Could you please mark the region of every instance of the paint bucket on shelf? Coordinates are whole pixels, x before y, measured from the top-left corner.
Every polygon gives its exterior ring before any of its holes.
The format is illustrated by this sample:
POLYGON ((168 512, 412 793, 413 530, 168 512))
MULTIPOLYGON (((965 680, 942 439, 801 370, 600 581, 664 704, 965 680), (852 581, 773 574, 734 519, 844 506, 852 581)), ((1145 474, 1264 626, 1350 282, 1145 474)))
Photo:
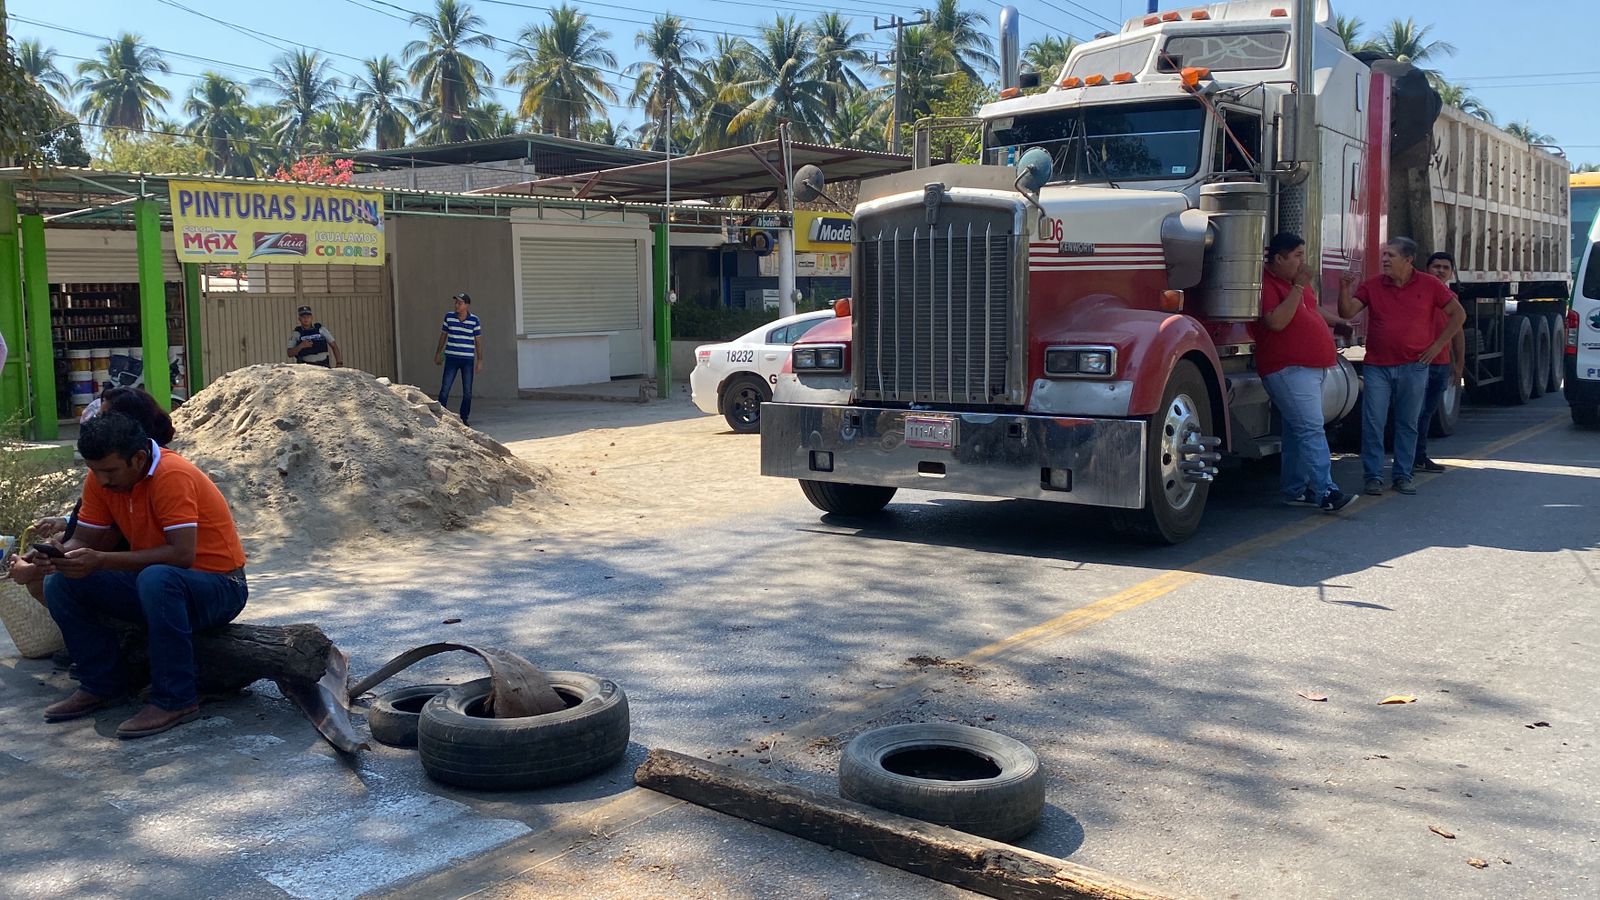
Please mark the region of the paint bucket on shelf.
POLYGON ((92 351, 87 349, 69 349, 66 354, 69 370, 76 372, 86 372, 93 369, 92 351))
POLYGON ((112 377, 109 370, 95 370, 92 374, 92 382, 94 385, 96 394, 100 393, 106 384, 112 381, 112 377))
POLYGON ((97 348, 89 351, 93 363, 90 369, 108 369, 113 350, 109 348, 97 348))

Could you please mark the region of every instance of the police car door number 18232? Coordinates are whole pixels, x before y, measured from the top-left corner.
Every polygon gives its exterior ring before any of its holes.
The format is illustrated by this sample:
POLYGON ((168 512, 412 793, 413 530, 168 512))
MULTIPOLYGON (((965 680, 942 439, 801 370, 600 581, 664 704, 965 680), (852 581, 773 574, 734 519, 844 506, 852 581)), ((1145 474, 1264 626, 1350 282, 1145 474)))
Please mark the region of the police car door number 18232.
POLYGON ((745 363, 754 362, 755 358, 755 350, 728 350, 726 353, 726 361, 732 363, 745 363))

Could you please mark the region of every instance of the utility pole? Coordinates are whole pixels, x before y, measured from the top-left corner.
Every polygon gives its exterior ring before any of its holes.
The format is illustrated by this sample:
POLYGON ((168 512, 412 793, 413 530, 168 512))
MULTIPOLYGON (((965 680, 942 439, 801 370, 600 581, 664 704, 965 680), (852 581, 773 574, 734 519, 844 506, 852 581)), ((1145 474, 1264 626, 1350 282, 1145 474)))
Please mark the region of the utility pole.
POLYGON ((930 19, 925 16, 917 21, 908 21, 897 15, 893 15, 887 23, 882 23, 874 16, 874 30, 895 29, 894 49, 891 54, 895 70, 894 74, 893 125, 890 135, 890 152, 898 154, 900 150, 900 131, 903 104, 901 83, 903 35, 904 27, 925 26, 930 24, 930 19))
POLYGON ((673 88, 672 64, 670 60, 663 60, 657 78, 664 78, 663 131, 666 151, 664 204, 662 230, 658 244, 658 261, 663 268, 657 302, 657 372, 658 398, 670 397, 671 368, 671 311, 673 295, 672 289, 670 236, 671 232, 671 183, 673 88))

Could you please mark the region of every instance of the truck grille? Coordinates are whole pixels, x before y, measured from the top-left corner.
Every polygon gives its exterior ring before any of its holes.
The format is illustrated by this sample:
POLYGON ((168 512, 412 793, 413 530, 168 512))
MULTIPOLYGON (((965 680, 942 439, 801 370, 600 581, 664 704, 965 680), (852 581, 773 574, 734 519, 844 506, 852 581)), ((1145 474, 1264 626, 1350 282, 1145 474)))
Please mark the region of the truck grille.
POLYGON ((852 302, 860 364, 856 370, 857 387, 863 399, 905 403, 1016 404, 1021 402, 1020 367, 1011 366, 1014 317, 1014 280, 1022 239, 1011 231, 1008 215, 982 215, 979 221, 905 227, 858 227, 856 283, 852 302))

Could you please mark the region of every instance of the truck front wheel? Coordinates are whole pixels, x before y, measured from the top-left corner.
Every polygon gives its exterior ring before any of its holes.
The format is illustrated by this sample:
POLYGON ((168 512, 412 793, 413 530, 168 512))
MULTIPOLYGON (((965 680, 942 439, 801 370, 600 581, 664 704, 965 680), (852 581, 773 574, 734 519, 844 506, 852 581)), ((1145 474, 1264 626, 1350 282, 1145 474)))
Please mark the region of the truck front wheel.
POLYGON ((1157 543, 1176 544, 1190 537, 1198 530, 1209 492, 1210 482, 1187 480, 1179 466, 1185 457, 1182 447, 1194 445, 1212 433, 1212 412, 1209 392, 1197 366, 1183 359, 1173 369, 1164 392, 1162 406, 1150 417, 1145 457, 1145 505, 1139 510, 1120 509, 1112 511, 1111 524, 1117 531, 1157 543))
POLYGON ((820 510, 827 513, 851 517, 867 516, 881 511, 891 500, 897 489, 892 487, 850 484, 809 480, 800 480, 801 489, 807 500, 820 510))

